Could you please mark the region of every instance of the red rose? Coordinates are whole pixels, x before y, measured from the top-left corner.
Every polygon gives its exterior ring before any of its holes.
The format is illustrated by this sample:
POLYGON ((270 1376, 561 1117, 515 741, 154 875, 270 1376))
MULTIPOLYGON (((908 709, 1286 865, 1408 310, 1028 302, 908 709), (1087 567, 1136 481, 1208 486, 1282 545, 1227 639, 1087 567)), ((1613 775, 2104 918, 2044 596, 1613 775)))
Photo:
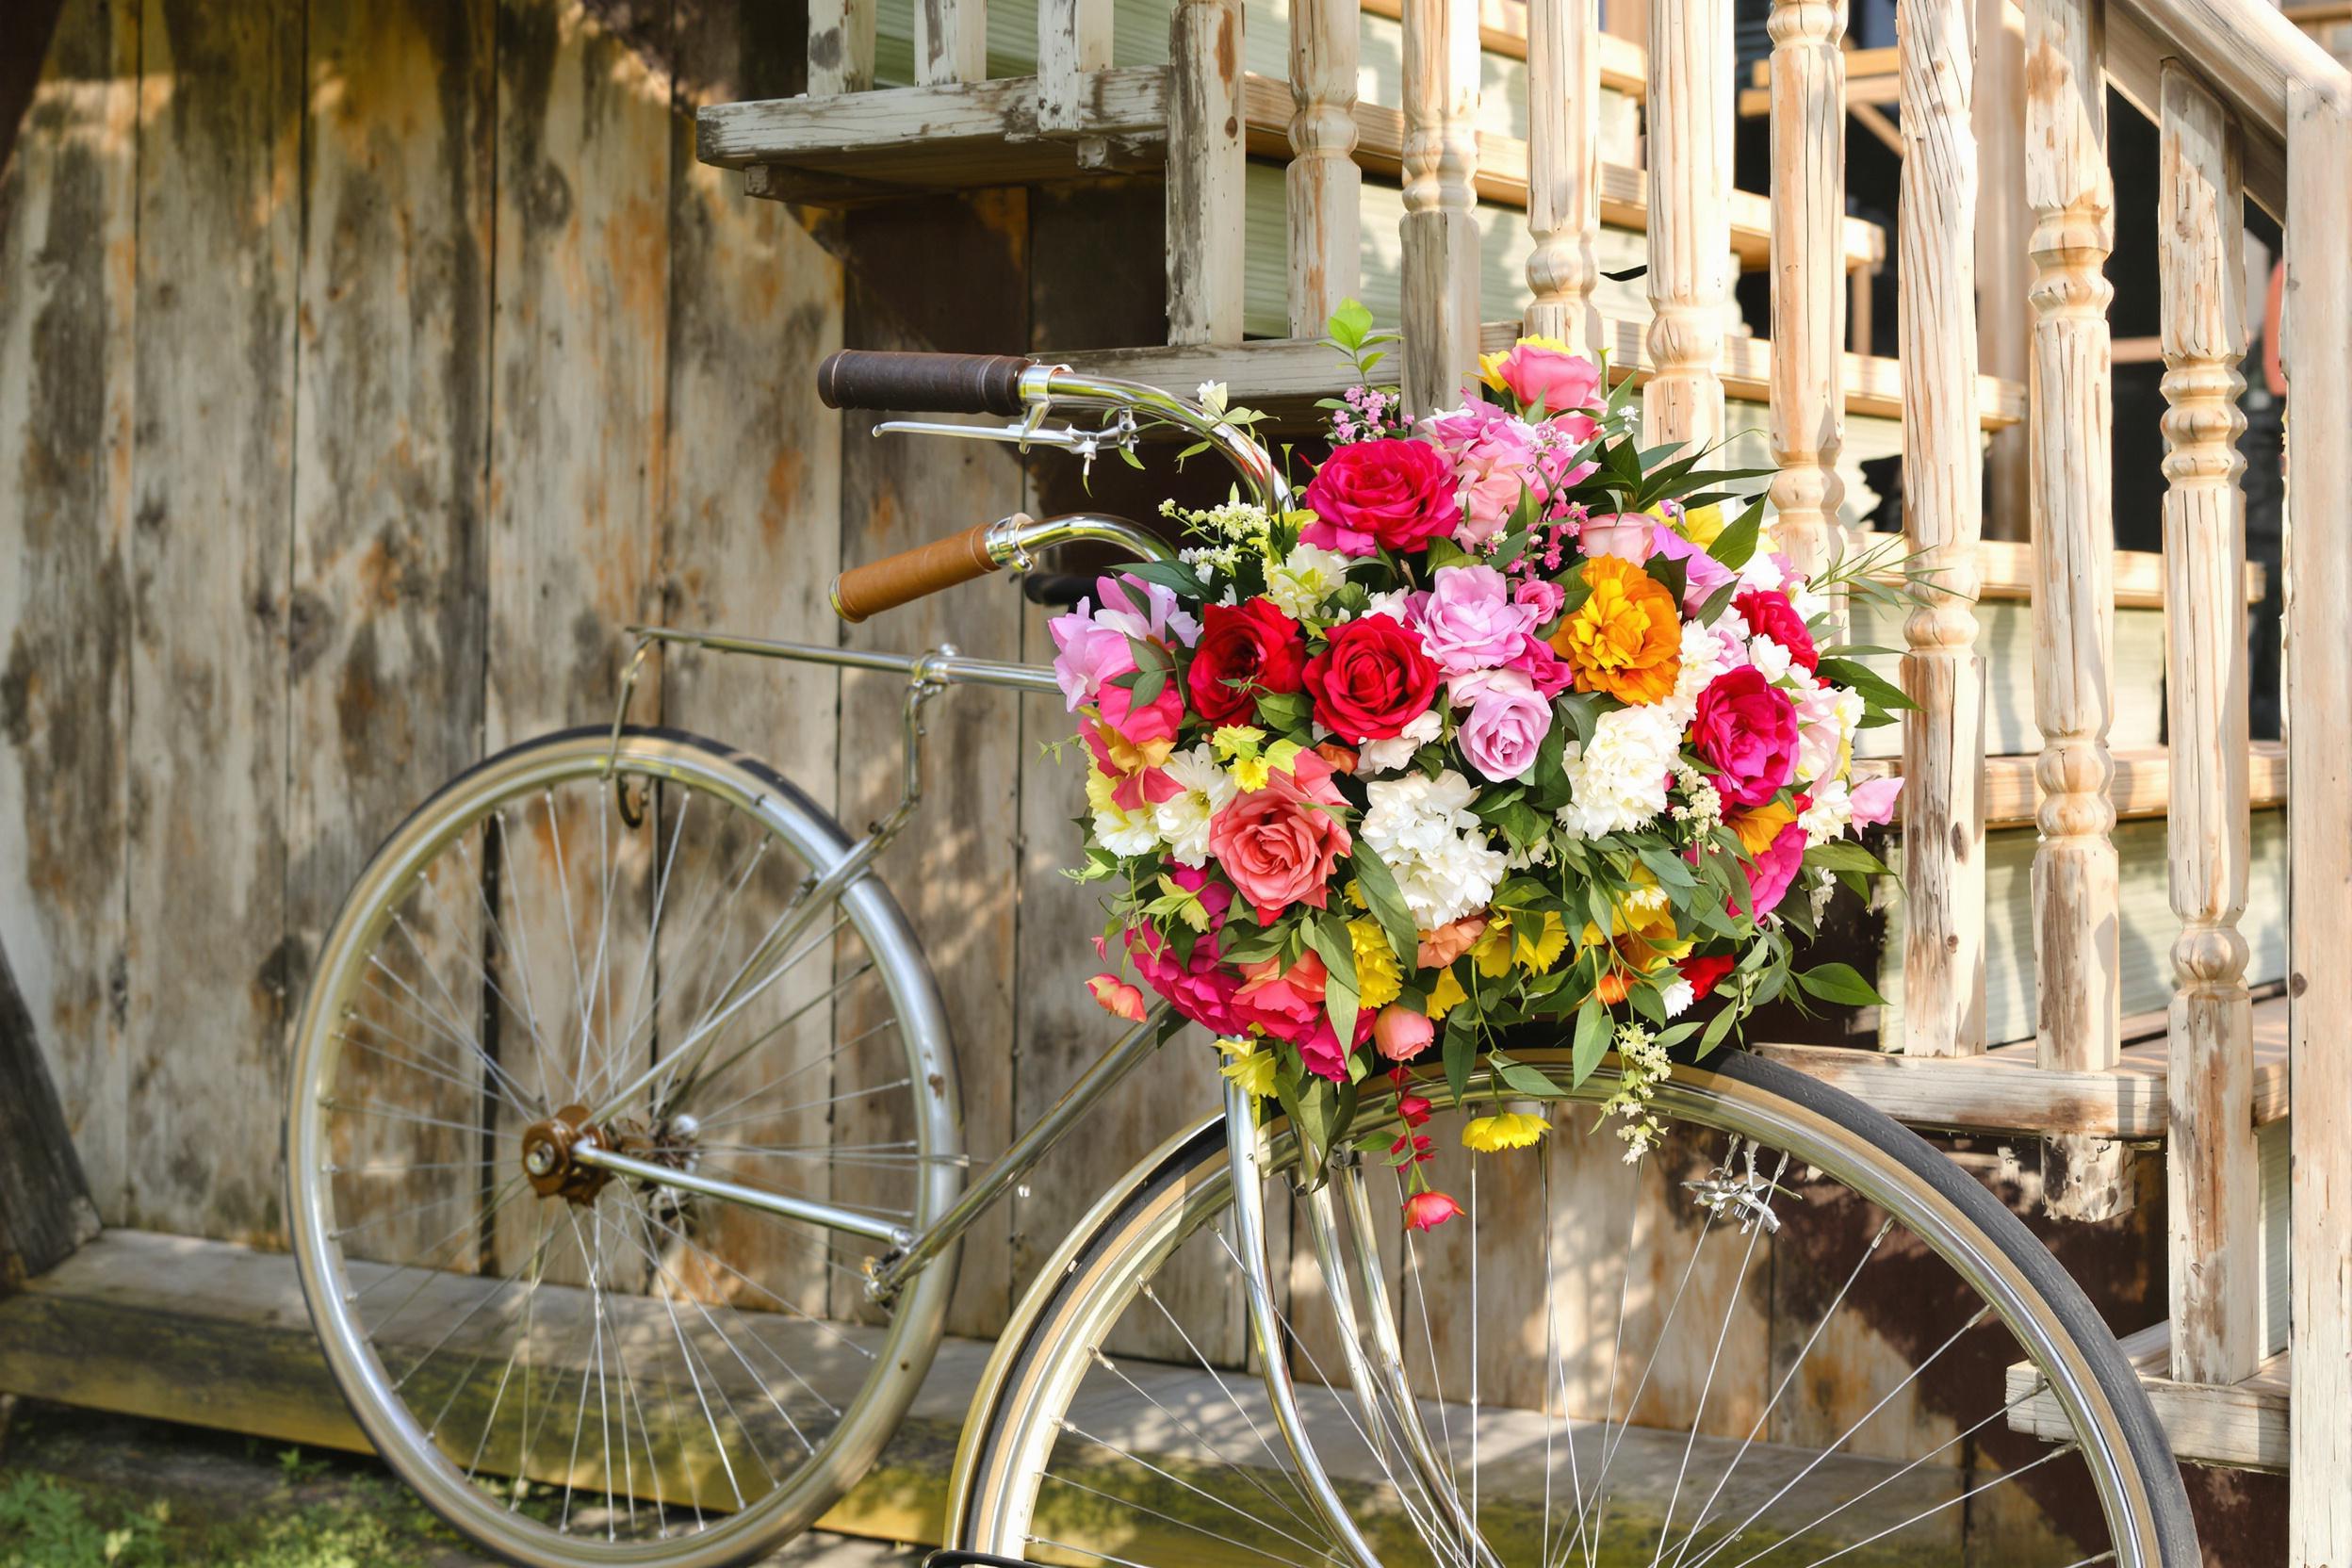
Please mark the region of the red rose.
POLYGON ((1298 623, 1262 596, 1238 606, 1210 604, 1204 611, 1202 630, 1185 678, 1193 708, 1203 721, 1215 727, 1250 721, 1258 693, 1294 693, 1299 691, 1306 654, 1298 623))
POLYGON ((1736 961, 1734 956, 1693 955, 1679 961, 1676 967, 1681 977, 1691 985, 1694 1000, 1703 1000, 1709 996, 1722 979, 1730 972, 1736 961))
POLYGON ((1303 682, 1311 694, 1315 718, 1350 743, 1394 738, 1431 705, 1439 686, 1439 668, 1424 650, 1418 634, 1385 615, 1369 615, 1331 629, 1326 649, 1307 663, 1303 682))
MULTIPOLYGON (((1717 771, 1713 781, 1727 810, 1741 810, 1768 800, 1792 777, 1797 760, 1798 731, 1794 707, 1787 694, 1767 682, 1761 672, 1744 665, 1716 678, 1700 694, 1690 733, 1690 749, 1717 771)), ((1315 671, 1310 667, 1307 679, 1312 686, 1315 671)))
POLYGON ((1735 596, 1732 606, 1741 614, 1754 633, 1767 636, 1789 651, 1792 662, 1810 672, 1817 671, 1820 656, 1805 623, 1785 593, 1778 591, 1753 590, 1735 596))
POLYGON ((1432 538, 1452 532, 1462 520, 1451 466, 1435 446, 1418 439, 1382 439, 1350 444, 1335 449, 1304 491, 1304 502, 1318 519, 1300 533, 1305 542, 1350 555, 1370 555, 1378 546, 1397 551, 1420 550, 1432 538))

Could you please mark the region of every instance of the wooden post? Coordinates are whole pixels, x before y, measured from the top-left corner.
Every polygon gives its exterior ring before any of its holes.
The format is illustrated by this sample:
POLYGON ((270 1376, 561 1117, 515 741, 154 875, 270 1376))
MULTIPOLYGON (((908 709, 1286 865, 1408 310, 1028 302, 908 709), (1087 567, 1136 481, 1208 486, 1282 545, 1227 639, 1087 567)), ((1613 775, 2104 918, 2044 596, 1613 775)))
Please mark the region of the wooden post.
POLYGON ((99 1224, 69 1130, 36 1038, 32 1016, 19 989, 4 951, 0 951, 0 1297, 8 1296, 31 1277, 46 1271, 99 1232, 99 1224))
POLYGON ((1845 65, 1840 42, 1847 24, 1844 0, 1774 0, 1768 24, 1773 43, 1771 72, 1772 212, 1772 335, 1770 363, 1770 430, 1775 474, 1771 482, 1776 538, 1801 569, 1813 570, 1835 556, 1843 483, 1835 467, 1842 443, 1842 379, 1846 305, 1843 264, 1845 65))
POLYGON ((2171 788, 2168 837, 2172 906, 2183 927, 2172 949, 2178 989, 2169 1009, 2167 1156, 2172 1377, 2188 1382, 2237 1383, 2252 1374, 2262 1357, 2259 1168, 2252 1109, 2251 1002, 2244 979, 2250 949, 2236 924, 2247 900, 2249 729, 2244 575, 2245 554, 2240 359, 2245 346, 2242 180, 2235 125, 2191 72, 2167 59, 2162 69, 2159 233, 2168 485, 2164 507, 2171 788))
POLYGON ((1592 0, 1528 0, 1527 58, 1529 128, 1527 220, 1535 247, 1526 266, 1531 299, 1523 322, 1526 334, 1555 338, 1578 354, 1592 355, 1597 351, 1600 326, 1592 295, 1597 280, 1599 100, 1597 13, 1592 0))
POLYGON ((2344 547, 2352 478, 2352 102, 2299 83, 2290 86, 2284 359, 2289 386, 2288 679, 2290 848, 2290 1077, 2301 1112, 2291 1119, 2291 1419, 2288 1560, 2295 1568, 2333 1568, 2352 1556, 2352 1136, 2343 1109, 2352 1102, 2352 551, 2344 547))
MULTIPOLYGON (((918 85, 980 81, 987 79, 987 23, 985 0, 915 0, 913 26, 914 63, 918 85)), ((844 0, 849 4, 873 4, 873 0, 844 0)))
POLYGON ((809 32, 807 96, 823 97, 870 90, 874 80, 875 0, 809 0, 809 32))
MULTIPOLYGON (((1980 368, 1984 374, 2019 383, 2025 382, 2031 335, 2029 296, 2033 272, 2029 246, 2032 217, 2026 200, 2022 18, 2017 0, 1976 0, 1978 61, 1973 103, 1980 156, 1977 259, 1980 368)), ((1987 490, 1984 530, 1986 538, 2021 541, 2029 536, 2030 508, 2028 433, 2021 423, 1991 433, 1986 440, 1987 490)))
POLYGON ((1476 371, 1478 351, 1480 238, 1475 216, 1477 158, 1476 116, 1479 101, 1481 56, 1476 0, 1405 0, 1403 7, 1403 90, 1406 128, 1402 152, 1404 217, 1401 220, 1403 391, 1408 413, 1416 416, 1459 405, 1464 379, 1476 371))
POLYGON ((1112 61, 1113 25, 1111 0, 1038 0, 1037 125, 1041 133, 1078 131, 1090 74, 1110 68, 1112 61))
POLYGON ((2101 0, 2028 0, 2028 196, 2034 212, 2030 447, 2035 583, 2034 710, 2044 740, 2035 774, 2042 792, 2033 879, 2037 988, 2037 1056, 2043 1067, 2080 1070, 2110 1067, 2119 1052, 2118 880, 2107 733, 2112 709, 2113 606, 2112 405, 2108 305, 2114 292, 2102 270, 2113 247, 2112 186, 2107 164, 2101 0))
POLYGON ((1912 0, 1897 11, 1903 167, 1901 174, 1898 332, 1903 416, 1904 525, 1909 543, 1931 576, 1905 625, 1904 686, 1919 708, 1905 722, 1903 866, 1906 896, 1903 1049, 1910 1054, 1969 1055, 1984 1048, 1984 668, 1975 649, 1981 465, 1973 280, 1976 173, 1970 110, 1969 0, 1912 0))
POLYGON ((1171 344, 1237 344, 1242 340, 1244 297, 1243 249, 1246 168, 1242 99, 1244 20, 1240 0, 1177 0, 1170 13, 1167 215, 1168 336, 1171 344))
POLYGON ((1647 287, 1654 312, 1646 340, 1655 368, 1644 389, 1644 445, 1718 442, 1725 430, 1721 369, 1729 288, 1734 91, 1733 31, 1730 0, 1652 0, 1647 104, 1649 221, 1647 287))
POLYGON ((1288 216, 1288 301, 1291 334, 1297 337, 1319 337, 1334 306, 1360 290, 1361 172, 1351 156, 1359 136, 1352 113, 1356 101, 1361 14, 1359 0, 1293 0, 1290 11, 1290 81, 1294 108, 1288 130, 1293 155, 1285 175, 1288 216))

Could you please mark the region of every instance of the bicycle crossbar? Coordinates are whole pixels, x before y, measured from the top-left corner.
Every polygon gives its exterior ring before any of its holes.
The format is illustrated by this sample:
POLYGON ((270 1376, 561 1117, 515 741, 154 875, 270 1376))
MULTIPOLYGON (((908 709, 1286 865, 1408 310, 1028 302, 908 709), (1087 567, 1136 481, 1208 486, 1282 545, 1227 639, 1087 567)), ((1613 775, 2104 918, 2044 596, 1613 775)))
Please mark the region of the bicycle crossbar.
POLYGON ((645 641, 683 644, 716 651, 890 673, 946 684, 977 684, 1041 694, 1058 694, 1059 687, 1050 667, 975 658, 943 650, 906 654, 798 643, 654 626, 630 626, 628 634, 645 641))
POLYGON ((569 1152, 572 1162, 653 1184, 871 1238, 899 1249, 914 1239, 908 1228, 876 1217, 817 1200, 772 1192, 623 1154, 582 1140, 569 1152))

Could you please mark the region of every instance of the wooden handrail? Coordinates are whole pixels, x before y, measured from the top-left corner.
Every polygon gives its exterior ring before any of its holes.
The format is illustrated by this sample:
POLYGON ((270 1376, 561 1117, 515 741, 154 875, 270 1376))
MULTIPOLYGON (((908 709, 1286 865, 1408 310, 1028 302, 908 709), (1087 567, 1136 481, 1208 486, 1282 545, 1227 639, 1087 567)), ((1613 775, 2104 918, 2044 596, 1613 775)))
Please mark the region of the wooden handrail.
POLYGON ((2300 82, 2352 112, 2352 73, 2275 8, 2258 0, 2114 0, 2116 8, 2132 14, 2180 57, 2190 62, 2233 114, 2276 140, 2284 141, 2288 134, 2290 89, 2300 82))

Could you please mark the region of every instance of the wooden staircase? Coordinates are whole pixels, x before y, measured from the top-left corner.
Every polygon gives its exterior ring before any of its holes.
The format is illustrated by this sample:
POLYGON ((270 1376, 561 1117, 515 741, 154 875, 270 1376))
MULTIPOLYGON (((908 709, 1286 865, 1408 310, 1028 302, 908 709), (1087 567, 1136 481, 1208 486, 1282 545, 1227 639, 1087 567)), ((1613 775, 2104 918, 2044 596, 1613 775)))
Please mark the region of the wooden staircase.
POLYGON ((1183 387, 1223 381, 1236 401, 1298 417, 1338 388, 1321 323, 1348 296, 1402 322, 1404 394, 1414 412, 1449 405, 1477 353, 1529 330, 1559 337, 1643 382, 1647 440, 1708 441, 1757 425, 1743 455, 1770 461, 1780 542, 1802 560, 1833 553, 1863 498, 1854 458, 1902 451, 1909 546, 1941 576, 1921 610, 1876 628, 1920 710, 1871 768, 1904 772, 1901 894, 1883 962, 1879 1049, 1766 1048, 1918 1125, 2038 1139, 2051 1212, 2095 1218, 2125 1202, 2132 1149, 2164 1144, 2169 1180, 2171 1321, 2127 1342, 2184 1459, 2264 1468, 2302 1460, 2291 1527, 2298 1564, 2352 1560, 2352 1140, 2337 1117, 2292 1119, 2288 1084, 2333 1107, 2352 1093, 2352 824, 2343 808, 2352 772, 2352 560, 2344 498, 2352 493, 2352 74, 2255 0, 2026 0, 2025 194, 2034 213, 2031 387, 1978 375, 1973 28, 1968 0, 1908 0, 1902 46, 1863 62, 1844 49, 1842 7, 1773 0, 1771 64, 1738 90, 1728 0, 1652 0, 1647 51, 1600 33, 1592 8, 1563 0, 1292 0, 1244 15, 1241 0, 1171 0, 1162 53, 1151 0, 1037 0, 1034 35, 975 0, 923 0, 906 40, 907 86, 878 86, 875 0, 814 0, 809 97, 705 109, 700 152, 761 195, 823 205, 1152 168, 1167 174, 1168 340, 1072 355, 1091 372, 1183 387), (2293 530, 2288 748, 2248 741, 2238 363, 2246 334, 2238 242, 2248 198, 2286 222, 2293 530), (2110 302, 2116 287, 2162 287, 2168 488, 2163 557, 2114 551, 2110 302), (1848 109, 1903 154, 1901 360, 1848 353, 1849 290, 1888 254, 1887 237, 1843 215, 1848 109), (2109 85, 2162 133, 2162 278, 2109 280, 2115 204, 2105 155, 2109 85), (1983 543, 1984 434, 2029 416, 2033 549, 1983 543), (1770 117, 1770 196, 1731 188, 1731 126, 1741 112, 1770 117), (1742 322, 1731 303, 1734 270, 1771 267, 1771 321, 1742 322), (2288 1238, 2297 1254, 2288 1357, 2288 1238), (1638 287, 1604 277, 1643 265, 1638 287))

